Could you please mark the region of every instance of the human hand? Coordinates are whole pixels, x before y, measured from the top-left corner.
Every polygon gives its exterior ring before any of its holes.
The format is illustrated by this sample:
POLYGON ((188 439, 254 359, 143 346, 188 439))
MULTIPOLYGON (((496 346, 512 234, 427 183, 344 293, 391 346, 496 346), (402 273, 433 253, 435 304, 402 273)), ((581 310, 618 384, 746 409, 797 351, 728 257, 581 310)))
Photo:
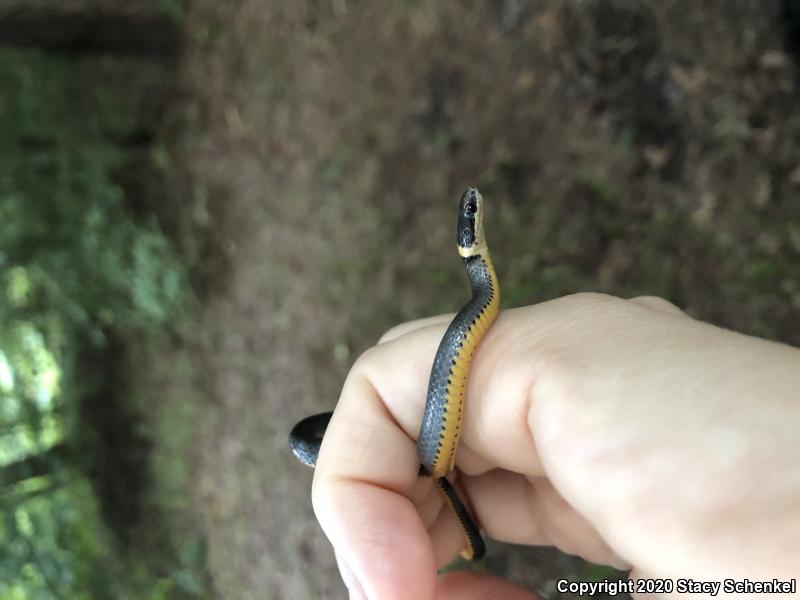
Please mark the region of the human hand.
MULTIPOLYGON (((632 569, 632 578, 757 579, 798 576, 800 527, 800 350, 731 332, 689 318, 669 303, 653 297, 629 301, 596 294, 581 294, 502 313, 477 351, 469 380, 462 436, 457 459, 457 485, 465 492, 477 522, 490 537, 508 542, 554 546, 597 563, 632 569)), ((317 460, 313 491, 314 509, 335 551, 352 598, 442 598, 486 597, 490 588, 505 598, 533 596, 499 581, 459 574, 437 581, 436 570, 451 560, 464 544, 461 531, 430 478, 419 478, 415 445, 433 356, 450 316, 442 316, 402 325, 390 331, 352 366, 317 460)))

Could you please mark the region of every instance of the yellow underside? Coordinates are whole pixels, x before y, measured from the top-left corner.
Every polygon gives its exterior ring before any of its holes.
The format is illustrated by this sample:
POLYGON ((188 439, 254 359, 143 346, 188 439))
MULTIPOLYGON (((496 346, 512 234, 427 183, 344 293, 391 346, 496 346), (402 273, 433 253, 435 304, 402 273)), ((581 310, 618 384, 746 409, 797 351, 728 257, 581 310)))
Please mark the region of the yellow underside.
POLYGON ((487 255, 486 260, 495 292, 492 300, 479 317, 470 327, 461 349, 452 367, 452 375, 446 390, 446 406, 445 421, 440 434, 440 444, 441 451, 433 465, 432 472, 433 477, 443 477, 454 468, 457 447, 460 437, 467 383, 471 363, 478 345, 499 313, 499 289, 493 267, 487 255))

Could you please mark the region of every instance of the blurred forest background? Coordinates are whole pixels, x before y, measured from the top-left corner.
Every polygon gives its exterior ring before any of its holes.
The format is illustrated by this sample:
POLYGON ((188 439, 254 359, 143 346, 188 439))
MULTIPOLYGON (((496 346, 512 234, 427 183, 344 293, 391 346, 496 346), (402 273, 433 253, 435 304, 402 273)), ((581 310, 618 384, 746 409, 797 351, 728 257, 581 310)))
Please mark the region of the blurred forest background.
MULTIPOLYGON (((793 0, 638 1, 366 2, 319 0, 291 2, 180 0, 5 0, 0 9, 0 599, 101 598, 344 598, 330 549, 312 517, 309 494, 311 474, 293 463, 285 443, 290 424, 308 413, 332 407, 351 361, 394 323, 459 308, 468 293, 454 249, 453 209, 464 186, 475 183, 487 199, 487 227, 508 307, 587 290, 664 296, 702 320, 800 346, 800 3, 793 0)), ((497 572, 555 599, 554 577, 605 577, 610 571, 549 550, 491 545, 488 560, 469 567, 497 572)))

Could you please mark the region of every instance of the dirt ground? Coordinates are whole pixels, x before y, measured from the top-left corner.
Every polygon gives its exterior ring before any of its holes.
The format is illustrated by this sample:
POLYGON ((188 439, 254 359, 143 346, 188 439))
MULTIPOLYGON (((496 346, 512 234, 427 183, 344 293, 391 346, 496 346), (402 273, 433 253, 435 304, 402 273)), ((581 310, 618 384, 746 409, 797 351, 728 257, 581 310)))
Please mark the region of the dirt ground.
MULTIPOLYGON (((328 544, 313 518, 309 495, 311 472, 294 464, 287 447, 287 430, 303 415, 333 407, 350 363, 394 323, 459 308, 469 293, 453 246, 454 206, 465 185, 476 184, 487 199, 487 228, 508 308, 583 290, 666 296, 694 316, 742 331, 800 344, 800 120, 797 65, 784 51, 785 26, 779 1, 560 2, 513 0, 493 3, 305 1, 286 3, 195 0, 186 18, 187 50, 182 63, 182 90, 167 134, 172 158, 172 205, 202 304, 201 342, 192 355, 204 399, 199 430, 188 440, 197 459, 192 485, 216 595, 222 598, 346 598, 328 544)), ((548 549, 527 549, 496 544, 479 568, 498 573, 556 599, 553 578, 603 576, 577 559, 548 549)))

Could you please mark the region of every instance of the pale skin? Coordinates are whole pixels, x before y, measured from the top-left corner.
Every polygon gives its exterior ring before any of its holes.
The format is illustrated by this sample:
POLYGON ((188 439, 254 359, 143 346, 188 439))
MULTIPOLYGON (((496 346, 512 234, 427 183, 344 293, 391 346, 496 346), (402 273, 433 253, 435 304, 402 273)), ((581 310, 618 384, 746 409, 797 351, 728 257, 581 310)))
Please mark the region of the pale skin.
MULTIPOLYGON (((666 301, 651 297, 624 300, 598 294, 579 294, 528 307, 503 311, 476 353, 468 386, 463 430, 454 479, 487 537, 520 544, 551 545, 594 562, 631 570, 633 578, 786 580, 800 576, 800 349, 750 337, 694 320, 666 301)), ((389 599, 478 598, 534 599, 536 595, 489 576, 459 573, 437 578, 437 570, 456 557, 463 544, 462 534, 431 478, 419 478, 415 444, 434 353, 451 315, 402 324, 386 333, 351 369, 320 451, 314 478, 313 503, 318 518, 333 547, 351 598, 389 599)))

